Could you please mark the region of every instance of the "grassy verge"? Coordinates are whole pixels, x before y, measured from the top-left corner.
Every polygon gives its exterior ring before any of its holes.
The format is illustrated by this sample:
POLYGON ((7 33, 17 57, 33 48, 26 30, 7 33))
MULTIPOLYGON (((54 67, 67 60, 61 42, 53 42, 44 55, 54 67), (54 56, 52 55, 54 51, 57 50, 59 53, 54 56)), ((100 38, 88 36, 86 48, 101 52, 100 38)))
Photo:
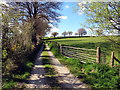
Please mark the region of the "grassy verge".
POLYGON ((7 90, 5 89, 18 88, 24 88, 25 86, 24 85, 26 82, 26 80, 29 76, 33 66, 34 66, 34 62, 32 61, 26 61, 25 63, 20 66, 22 67, 18 67, 20 68, 16 71, 13 71, 11 75, 12 75, 9 79, 8 76, 6 80, 3 84, 3 85, 2 89, 5 90, 3 89, 7 90))
POLYGON ((114 68, 110 67, 107 65, 98 64, 94 63, 96 64, 85 63, 85 64, 80 62, 79 60, 75 59, 67 58, 60 54, 59 49, 58 47, 57 49, 57 45, 51 44, 49 44, 49 46, 51 49, 54 55, 59 59, 61 63, 65 65, 70 69, 71 73, 73 73, 76 77, 80 78, 83 82, 89 85, 90 87, 95 88, 120 88, 120 77, 118 75, 119 71, 118 73, 118 68, 114 68))
MULTIPOLYGON (((37 45, 39 46, 35 48, 33 52, 29 55, 28 56, 29 51, 25 57, 25 54, 23 58, 20 58, 22 62, 23 59, 23 63, 19 63, 21 64, 19 65, 14 69, 16 70, 12 70, 9 74, 9 78, 8 76, 3 76, 2 90, 6 90, 20 88, 25 88, 25 83, 27 83, 27 79, 29 76, 31 72, 33 65, 34 67, 34 62, 37 55, 41 47, 39 47, 43 45, 41 44, 42 45, 37 45)), ((12 63, 7 62, 10 64, 12 63)))
POLYGON ((55 89, 60 88, 60 86, 57 80, 56 79, 56 73, 54 69, 51 64, 51 58, 49 56, 48 52, 44 50, 42 54, 42 62, 45 68, 46 76, 46 80, 47 78, 48 83, 51 87, 51 88, 55 89))

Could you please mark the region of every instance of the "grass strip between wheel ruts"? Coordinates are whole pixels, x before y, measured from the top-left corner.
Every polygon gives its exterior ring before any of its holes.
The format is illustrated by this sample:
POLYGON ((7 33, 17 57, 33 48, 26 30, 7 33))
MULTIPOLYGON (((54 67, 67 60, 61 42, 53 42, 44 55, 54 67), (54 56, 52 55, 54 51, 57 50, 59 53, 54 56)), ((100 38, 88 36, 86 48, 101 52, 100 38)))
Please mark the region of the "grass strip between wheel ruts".
POLYGON ((48 83, 52 89, 56 89, 61 88, 58 82, 56 76, 57 78, 56 73, 52 65, 51 64, 51 59, 48 52, 47 53, 46 47, 42 53, 42 63, 45 68, 45 76, 48 83))

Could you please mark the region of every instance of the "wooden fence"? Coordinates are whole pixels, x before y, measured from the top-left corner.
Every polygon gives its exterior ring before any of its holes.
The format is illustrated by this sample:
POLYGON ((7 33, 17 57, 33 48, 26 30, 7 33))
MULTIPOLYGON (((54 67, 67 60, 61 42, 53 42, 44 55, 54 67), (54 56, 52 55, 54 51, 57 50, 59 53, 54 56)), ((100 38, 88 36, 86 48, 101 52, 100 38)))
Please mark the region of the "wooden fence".
POLYGON ((112 66, 113 68, 115 61, 119 63, 120 65, 120 62, 115 56, 113 51, 111 54, 111 61, 110 66, 112 66))
MULTIPOLYGON (((72 58, 79 59, 80 61, 86 63, 84 62, 95 63, 99 63, 106 64, 106 56, 105 52, 101 51, 100 47, 98 47, 95 49, 91 49, 81 48, 73 47, 65 45, 60 44, 56 42, 50 41, 48 42, 53 43, 54 43, 55 47, 58 47, 61 53, 62 54, 67 57, 72 58)), ((120 61, 115 57, 114 52, 112 52, 111 57, 111 61, 110 66, 112 66, 113 68, 115 61, 119 63, 120 63, 120 61)))
POLYGON ((106 57, 105 59, 105 54, 101 53, 100 49, 98 46, 96 50, 94 49, 79 48, 75 47, 68 46, 62 45, 60 43, 60 52, 65 56, 72 58, 79 59, 80 61, 86 63, 84 62, 94 63, 98 62, 96 63, 102 63, 104 62, 100 62, 104 60, 105 62, 106 57))

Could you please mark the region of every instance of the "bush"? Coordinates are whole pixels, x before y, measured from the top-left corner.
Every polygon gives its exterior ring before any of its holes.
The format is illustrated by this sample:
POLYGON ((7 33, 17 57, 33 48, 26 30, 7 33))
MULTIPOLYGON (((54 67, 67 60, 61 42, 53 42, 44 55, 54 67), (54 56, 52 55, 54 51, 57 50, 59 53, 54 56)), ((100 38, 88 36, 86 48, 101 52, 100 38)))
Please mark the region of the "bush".
POLYGON ((14 85, 18 84, 17 83, 13 81, 9 81, 11 82, 5 82, 3 85, 3 89, 2 87, 3 90, 10 89, 14 87, 14 85))
POLYGON ((20 49, 20 52, 19 50, 17 51, 12 51, 14 52, 9 51, 9 56, 8 58, 5 50, 3 50, 4 52, 3 57, 4 55, 5 59, 2 66, 3 68, 3 75, 2 73, 3 81, 3 87, 2 87, 3 89, 16 88, 21 88, 19 87, 24 86, 24 82, 28 77, 29 76, 33 66, 34 66, 34 62, 35 58, 41 47, 39 46, 43 44, 42 43, 38 45, 34 50, 30 50, 30 49, 26 47, 26 49, 24 49, 25 47, 20 49))

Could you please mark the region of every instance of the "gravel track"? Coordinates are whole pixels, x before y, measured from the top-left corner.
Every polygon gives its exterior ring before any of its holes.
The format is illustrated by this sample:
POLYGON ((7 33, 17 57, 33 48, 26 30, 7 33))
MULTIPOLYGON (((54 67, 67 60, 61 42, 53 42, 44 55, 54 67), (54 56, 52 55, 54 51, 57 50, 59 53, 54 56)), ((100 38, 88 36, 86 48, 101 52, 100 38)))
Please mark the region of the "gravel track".
MULTIPOLYGON (((51 49, 47 46, 49 45, 46 45, 46 49, 49 54, 48 56, 50 56, 51 60, 51 65, 52 63, 53 67, 57 73, 56 75, 57 77, 58 82, 59 82, 61 87, 64 88, 69 88, 73 89, 73 88, 77 89, 84 88, 89 88, 77 78, 72 74, 70 73, 69 69, 60 63, 58 59, 54 57, 54 56, 50 50, 51 49)), ((44 47, 43 45, 42 48, 38 54, 37 58, 35 62, 35 64, 31 73, 30 77, 28 81, 30 83, 26 84, 26 88, 51 88, 48 83, 45 77, 45 72, 44 68, 42 64, 42 56, 41 54, 44 47)))

